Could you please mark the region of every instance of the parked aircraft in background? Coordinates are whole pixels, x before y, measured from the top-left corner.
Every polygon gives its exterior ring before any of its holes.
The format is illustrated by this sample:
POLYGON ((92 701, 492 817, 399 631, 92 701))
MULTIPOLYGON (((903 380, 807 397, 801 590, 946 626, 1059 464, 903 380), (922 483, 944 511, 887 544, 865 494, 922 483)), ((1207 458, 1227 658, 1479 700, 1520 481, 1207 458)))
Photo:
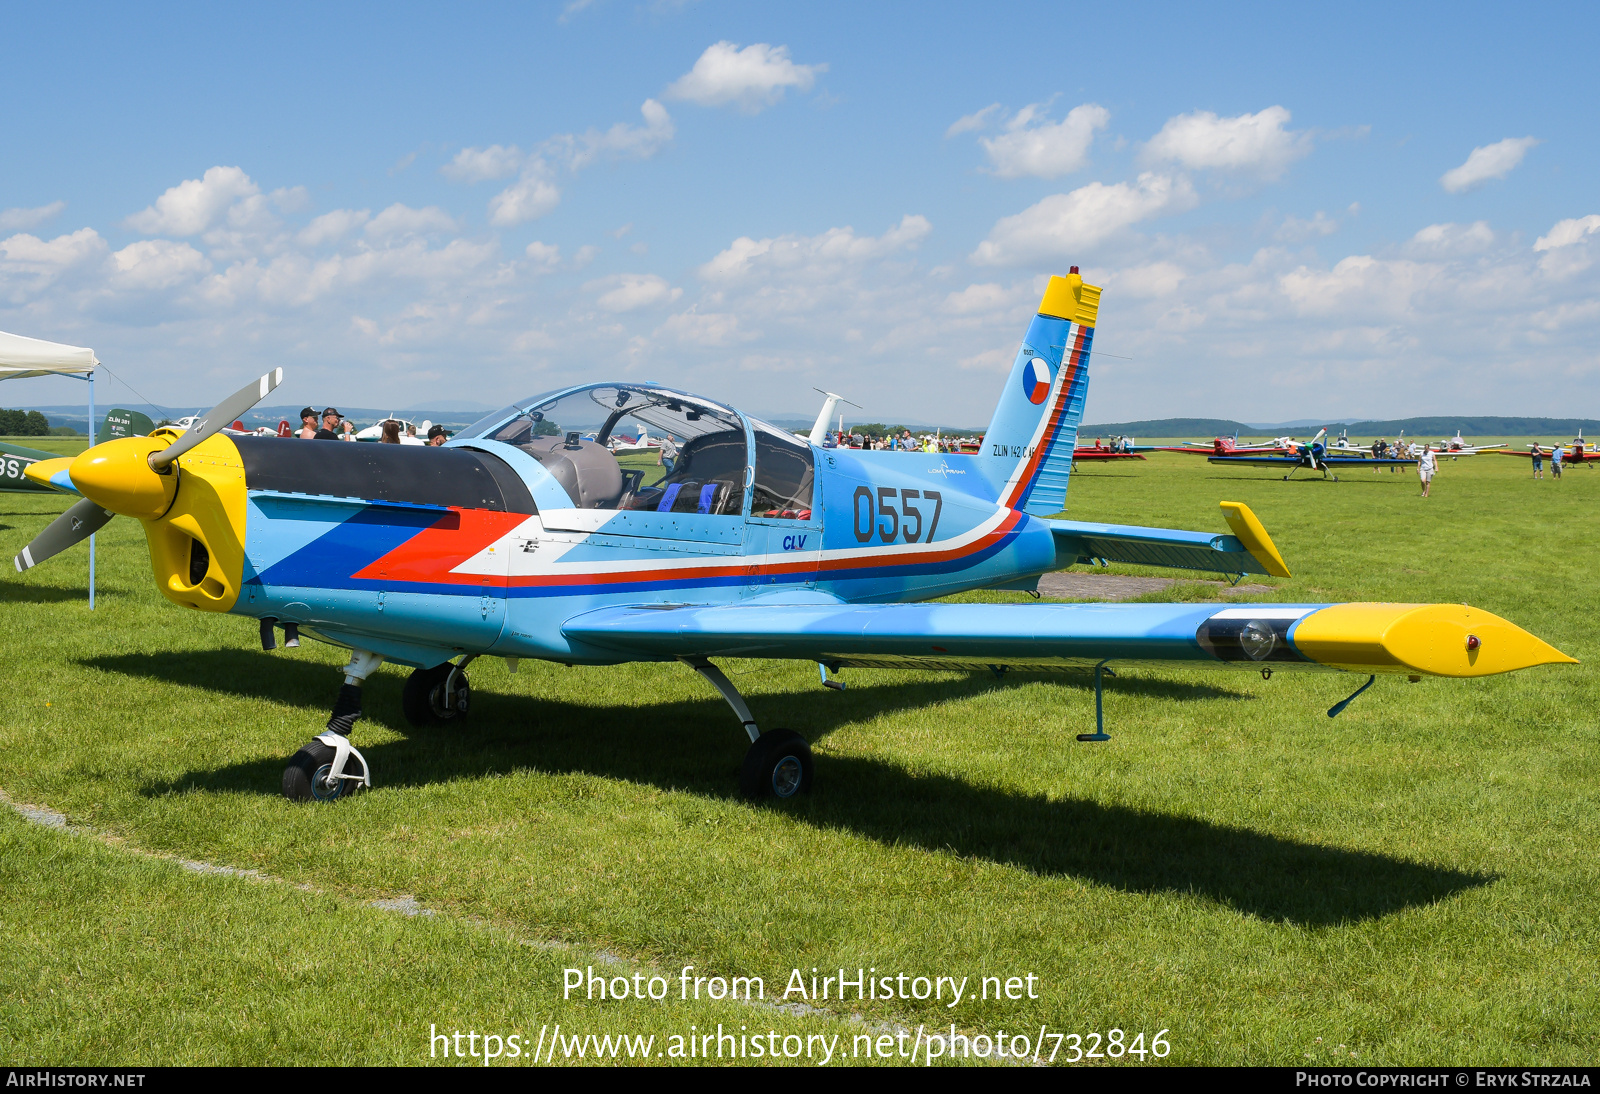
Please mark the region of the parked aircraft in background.
POLYGON ((1530 458, 1536 453, 1546 458, 1552 455, 1555 447, 1562 449, 1562 462, 1569 464, 1586 464, 1592 467, 1600 460, 1600 443, 1584 441, 1581 430, 1578 435, 1572 442, 1556 446, 1547 446, 1534 443, 1526 446, 1526 451, 1505 449, 1500 454, 1530 458))
POLYGON ((1321 472, 1324 478, 1338 481, 1337 475, 1330 472, 1353 466, 1372 467, 1410 465, 1417 463, 1414 458, 1374 457, 1370 455, 1330 455, 1324 443, 1326 432, 1324 428, 1308 443, 1293 443, 1291 451, 1281 455, 1251 454, 1236 454, 1225 456, 1212 456, 1208 462, 1219 464, 1276 467, 1288 469, 1283 479, 1288 480, 1298 470, 1302 468, 1321 472))
POLYGON ((17 493, 53 492, 53 487, 26 476, 25 471, 31 465, 42 460, 55 460, 60 458, 60 454, 31 448, 8 441, 0 441, 0 492, 17 493))
POLYGON ((1121 665, 1336 671, 1375 674, 1478 676, 1573 660, 1510 622, 1461 604, 1100 604, 924 603, 963 590, 1022 587, 1049 571, 1095 559, 1239 574, 1289 575, 1266 530, 1245 504, 1220 503, 1232 535, 1057 519, 1066 499, 1100 294, 1073 272, 1051 279, 1018 351, 978 456, 820 448, 718 401, 656 384, 597 382, 552 392, 491 413, 443 447, 295 444, 275 438, 229 437, 215 427, 253 408, 281 382, 280 369, 232 396, 186 430, 105 442, 76 457, 30 464, 28 477, 83 496, 16 556, 20 572, 81 541, 118 514, 142 521, 159 591, 181 607, 252 617, 270 650, 279 627, 351 650, 327 728, 290 758, 280 785, 290 799, 333 799, 371 782, 371 767, 350 740, 366 681, 386 659, 412 668, 401 705, 415 726, 462 720, 470 709, 469 665, 481 655, 591 665, 676 660, 698 672, 725 697, 750 741, 739 782, 745 795, 787 798, 811 786, 814 760, 805 739, 787 728, 762 731, 744 699, 712 659, 734 657, 814 660, 825 678, 847 667, 1091 672, 1096 690, 1097 731, 1079 739, 1107 740, 1100 714, 1104 672, 1121 665), (614 427, 629 417, 684 440, 673 469, 624 469, 606 446, 614 427))

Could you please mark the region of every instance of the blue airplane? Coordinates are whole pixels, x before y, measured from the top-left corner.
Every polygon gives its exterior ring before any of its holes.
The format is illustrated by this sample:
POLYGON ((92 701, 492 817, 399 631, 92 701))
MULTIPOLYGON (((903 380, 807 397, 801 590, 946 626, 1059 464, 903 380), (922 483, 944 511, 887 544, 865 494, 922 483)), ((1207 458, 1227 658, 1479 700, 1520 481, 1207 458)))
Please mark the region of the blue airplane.
POLYGON ((1096 689, 1097 729, 1079 740, 1105 740, 1100 687, 1113 666, 1148 664, 1340 671, 1375 674, 1478 676, 1573 659, 1505 620, 1460 604, 1038 604, 926 603, 963 590, 1032 588, 1041 574, 1077 563, 1116 561, 1214 572, 1289 575, 1264 528, 1244 504, 1221 503, 1231 535, 1055 519, 1066 498, 1100 294, 1076 269, 1051 279, 1018 353, 977 456, 823 449, 717 401, 652 383, 598 382, 554 391, 490 414, 440 448, 288 442, 221 432, 279 385, 281 368, 237 393, 185 430, 105 441, 74 458, 34 462, 27 476, 82 497, 16 556, 19 572, 82 540, 117 514, 142 520, 159 591, 180 606, 258 619, 264 648, 305 635, 351 650, 327 729, 289 759, 281 789, 292 800, 331 800, 372 783, 370 766, 350 739, 365 682, 384 660, 411 667, 402 709, 417 727, 466 718, 471 703, 467 668, 480 655, 589 665, 678 660, 701 674, 726 699, 751 741, 738 784, 746 796, 786 798, 809 789, 814 767, 807 741, 789 729, 763 730, 713 658, 798 658, 816 662, 825 685, 845 666, 1092 672, 1096 689), (677 439, 671 467, 626 466, 606 446, 623 424, 677 439))

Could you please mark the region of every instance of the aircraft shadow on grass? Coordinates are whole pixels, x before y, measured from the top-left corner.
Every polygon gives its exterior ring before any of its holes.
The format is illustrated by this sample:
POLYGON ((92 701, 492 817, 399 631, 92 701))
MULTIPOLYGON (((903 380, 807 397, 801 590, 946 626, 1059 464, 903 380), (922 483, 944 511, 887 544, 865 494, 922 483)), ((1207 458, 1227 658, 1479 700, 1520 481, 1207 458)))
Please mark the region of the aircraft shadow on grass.
MULTIPOLYGON (((817 757, 818 790, 803 801, 750 807, 776 809, 820 828, 841 828, 881 842, 969 856, 1046 875, 1070 876, 1132 893, 1196 895, 1263 919, 1313 928, 1370 919, 1436 902, 1495 880, 1493 876, 1408 861, 1394 856, 1316 845, 1176 814, 1066 797, 1051 799, 971 783, 951 775, 914 773, 883 759, 823 755, 817 757)), ((382 788, 425 786, 533 770, 609 777, 709 797, 730 797, 745 747, 724 704, 717 698, 625 707, 591 706, 475 690, 471 721, 463 725, 413 731, 400 716, 401 677, 394 674, 370 678, 365 691, 367 721, 405 731, 405 739, 363 747, 382 788)), ((88 667, 286 703, 320 712, 337 679, 331 667, 245 651, 104 656, 83 661, 88 667)), ((980 694, 997 686, 992 678, 974 678, 877 686, 815 696, 792 716, 774 715, 778 701, 794 706, 797 696, 749 696, 754 712, 770 728, 786 724, 816 741, 838 725, 980 694)), ((196 789, 277 795, 284 759, 243 762, 146 786, 150 797, 196 789)), ((1219 689, 1124 678, 1107 682, 1108 690, 1190 700, 1235 695, 1219 689)), ((1083 748, 1071 736, 1080 726, 1041 731, 1034 747, 1083 748)))
MULTIPOLYGON (((0 603, 33 603, 37 604, 76 601, 87 603, 87 585, 69 586, 43 585, 8 582, 0 582, 0 603)), ((122 595, 117 590, 97 585, 96 592, 97 601, 122 595)))

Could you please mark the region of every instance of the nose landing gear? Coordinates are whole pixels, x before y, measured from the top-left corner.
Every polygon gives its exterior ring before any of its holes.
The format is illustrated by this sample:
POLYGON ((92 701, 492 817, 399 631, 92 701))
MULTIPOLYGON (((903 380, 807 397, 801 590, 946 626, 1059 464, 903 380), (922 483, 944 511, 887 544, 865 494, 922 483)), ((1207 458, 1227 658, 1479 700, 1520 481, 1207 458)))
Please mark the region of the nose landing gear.
POLYGON ((349 735, 361 714, 361 690, 365 679, 381 665, 383 656, 367 651, 354 650, 326 730, 296 752, 284 770, 281 787, 283 795, 291 801, 332 801, 371 785, 370 768, 362 755, 349 740, 349 735))

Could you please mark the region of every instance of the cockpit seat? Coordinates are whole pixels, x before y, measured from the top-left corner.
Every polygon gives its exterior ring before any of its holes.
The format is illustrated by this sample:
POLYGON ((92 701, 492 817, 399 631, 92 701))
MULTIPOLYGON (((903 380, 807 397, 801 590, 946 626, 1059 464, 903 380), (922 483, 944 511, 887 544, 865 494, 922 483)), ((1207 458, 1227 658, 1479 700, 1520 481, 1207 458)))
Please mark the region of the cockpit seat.
POLYGON ((664 484, 659 494, 637 503, 632 507, 649 507, 660 513, 676 512, 709 515, 723 515, 732 489, 730 483, 713 481, 704 483, 684 481, 664 484))
POLYGON ((535 438, 519 446, 536 458, 567 492, 576 507, 587 509, 616 507, 623 493, 624 477, 615 456, 604 447, 592 441, 574 437, 535 438))

